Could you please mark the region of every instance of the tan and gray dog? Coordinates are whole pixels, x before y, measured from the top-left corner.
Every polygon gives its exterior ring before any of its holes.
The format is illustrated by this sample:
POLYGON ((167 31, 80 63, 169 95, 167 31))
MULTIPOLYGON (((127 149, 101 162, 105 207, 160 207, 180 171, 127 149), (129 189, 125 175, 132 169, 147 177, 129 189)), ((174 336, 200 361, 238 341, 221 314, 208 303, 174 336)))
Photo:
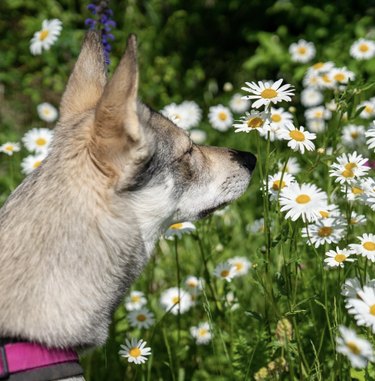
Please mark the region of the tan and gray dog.
POLYGON ((107 80, 100 38, 93 32, 89 31, 61 102, 60 115, 50 153, 40 166, 14 191, 0 211, 0 337, 20 338, 54 348, 69 348, 78 349, 101 345, 106 341, 112 314, 131 284, 138 276, 152 254, 154 246, 163 231, 172 223, 198 219, 239 197, 247 188, 256 160, 252 154, 230 149, 195 145, 183 129, 137 100, 138 86, 138 72, 135 36, 130 36, 126 52, 111 79, 107 80))

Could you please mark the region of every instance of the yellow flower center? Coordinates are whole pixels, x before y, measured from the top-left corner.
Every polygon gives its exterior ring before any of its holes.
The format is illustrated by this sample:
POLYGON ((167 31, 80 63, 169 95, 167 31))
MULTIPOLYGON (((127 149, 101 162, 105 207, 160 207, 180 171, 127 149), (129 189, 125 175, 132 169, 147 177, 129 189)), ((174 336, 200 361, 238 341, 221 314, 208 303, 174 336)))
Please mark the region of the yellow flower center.
POLYGON ((363 189, 362 189, 358 187, 352 187, 351 190, 353 194, 357 195, 362 194, 364 193, 363 189))
POLYGON ((276 191, 281 189, 285 187, 286 185, 286 183, 284 181, 276 180, 273 182, 272 189, 276 191))
POLYGON ((331 235, 333 231, 334 230, 330 227, 324 226, 320 228, 318 232, 318 236, 321 237, 327 237, 331 235))
POLYGON ((353 132, 352 131, 351 136, 353 139, 357 139, 359 137, 359 133, 357 132, 353 132))
POLYGON ((314 115, 315 117, 315 118, 319 119, 323 117, 323 112, 321 111, 316 111, 314 115))
POLYGON ((375 316, 375 304, 373 304, 372 306, 371 304, 369 311, 371 315, 375 316))
POLYGON ((244 267, 243 263, 238 262, 238 263, 235 264, 236 269, 237 271, 241 271, 244 267))
POLYGON ((295 200, 297 203, 301 204, 305 204, 311 201, 311 197, 310 196, 305 194, 300 194, 302 195, 297 196, 295 200))
POLYGON ((40 41, 44 41, 48 36, 49 35, 49 31, 45 29, 46 30, 42 30, 40 33, 39 37, 40 41))
POLYGON ((322 217, 324 218, 328 218, 329 216, 329 212, 325 211, 321 211, 319 212, 322 217))
POLYGON ((346 170, 352 170, 357 167, 357 164, 352 162, 350 162, 346 164, 345 167, 346 170))
POLYGON ((372 113, 373 111, 373 107, 368 105, 367 104, 364 110, 364 111, 368 113, 372 113))
POLYGON ((317 70, 323 67, 324 65, 324 63, 320 62, 317 63, 312 66, 315 70, 317 70))
POLYGON ((346 343, 347 346, 353 354, 359 355, 361 352, 360 348, 352 341, 350 341, 346 343))
POLYGON ((172 225, 171 225, 169 229, 174 230, 178 230, 182 228, 183 226, 183 224, 181 223, 177 223, 172 225))
POLYGON ((136 319, 141 322, 145 321, 146 320, 146 316, 142 314, 138 314, 140 315, 137 315, 136 319))
POLYGON ((291 132, 290 130, 289 136, 293 139, 297 141, 299 141, 301 142, 305 140, 305 136, 301 131, 297 130, 292 130, 291 132))
POLYGON ((34 169, 38 168, 41 164, 41 163, 40 159, 39 161, 34 162, 32 166, 34 169))
POLYGON ((46 109, 43 110, 43 113, 44 115, 48 115, 52 112, 50 110, 46 108, 46 109))
POLYGON ((373 242, 367 241, 369 242, 365 242, 362 244, 365 249, 369 251, 375 251, 375 243, 373 242))
POLYGON ((197 283, 194 281, 188 281, 187 283, 188 287, 192 288, 196 288, 197 287, 197 283))
POLYGON ((277 97, 278 93, 274 89, 270 88, 266 88, 268 89, 264 89, 261 94, 260 94, 262 98, 269 99, 271 99, 277 97))
POLYGON ((223 277, 224 278, 228 276, 229 275, 229 271, 228 270, 224 270, 220 273, 221 277, 223 277))
POLYGON ((345 169, 341 174, 343 174, 341 175, 347 178, 354 177, 354 174, 352 170, 345 169))
POLYGON ((134 302, 139 302, 140 300, 140 296, 136 295, 132 295, 134 296, 131 296, 131 301, 134 302))
POLYGON ((272 121, 277 123, 281 121, 282 119, 280 114, 273 114, 272 113, 271 118, 272 121))
POLYGON ((220 113, 219 111, 218 118, 222 121, 226 121, 228 117, 227 113, 226 113, 222 111, 220 113))
POLYGON ((334 259, 335 259, 336 262, 341 263, 345 261, 346 260, 346 256, 343 254, 337 254, 334 259))
POLYGON ((5 151, 12 152, 13 152, 14 148, 15 147, 11 145, 7 145, 6 147, 5 145, 5 151))
POLYGON ((334 79, 338 82, 342 82, 346 79, 345 75, 341 73, 337 73, 336 75, 335 73, 334 79))
POLYGON ((326 83, 331 83, 332 81, 327 74, 324 74, 322 77, 323 81, 326 83))
POLYGON ((302 46, 298 48, 297 51, 298 53, 302 55, 306 54, 307 50, 305 47, 302 46))
POLYGON ((134 347, 130 349, 129 352, 130 356, 135 357, 139 357, 141 354, 141 352, 139 348, 138 347, 134 347))
POLYGON ((247 123, 248 127, 253 128, 258 128, 263 126, 264 122, 264 120, 262 118, 258 117, 253 117, 249 119, 248 119, 247 123))
POLYGON ((198 336, 203 337, 201 336, 206 336, 208 332, 208 330, 204 328, 200 328, 198 331, 198 336))
POLYGON ((369 49, 368 45, 364 43, 363 43, 359 45, 359 50, 362 52, 367 52, 369 49))
POLYGON ((172 303, 174 304, 178 304, 180 302, 180 298, 177 296, 176 296, 172 298, 172 303))
POLYGON ((36 139, 35 143, 39 146, 42 146, 46 145, 47 142, 46 139, 45 139, 41 137, 37 139, 36 139))

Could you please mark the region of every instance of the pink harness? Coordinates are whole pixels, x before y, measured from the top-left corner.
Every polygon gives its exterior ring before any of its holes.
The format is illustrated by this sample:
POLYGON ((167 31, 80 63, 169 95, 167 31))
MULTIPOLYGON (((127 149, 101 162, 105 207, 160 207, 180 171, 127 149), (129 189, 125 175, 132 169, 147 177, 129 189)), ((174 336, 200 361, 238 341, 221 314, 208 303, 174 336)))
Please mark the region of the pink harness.
POLYGON ((30 371, 42 368, 49 367, 54 365, 74 362, 78 363, 79 359, 77 354, 74 350, 56 349, 49 349, 39 344, 23 342, 18 342, 14 343, 10 343, 0 347, 0 379, 6 379, 10 376, 22 372, 30 371))

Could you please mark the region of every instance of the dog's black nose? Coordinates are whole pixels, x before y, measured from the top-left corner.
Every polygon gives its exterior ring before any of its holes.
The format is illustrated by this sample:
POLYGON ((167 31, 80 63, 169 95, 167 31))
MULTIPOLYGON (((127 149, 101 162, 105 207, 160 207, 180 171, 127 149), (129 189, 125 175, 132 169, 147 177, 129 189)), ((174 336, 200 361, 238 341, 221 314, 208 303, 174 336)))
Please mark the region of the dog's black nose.
POLYGON ((256 163, 257 159, 256 158, 253 154, 249 152, 239 151, 236 150, 236 157, 239 162, 251 172, 254 170, 256 163))

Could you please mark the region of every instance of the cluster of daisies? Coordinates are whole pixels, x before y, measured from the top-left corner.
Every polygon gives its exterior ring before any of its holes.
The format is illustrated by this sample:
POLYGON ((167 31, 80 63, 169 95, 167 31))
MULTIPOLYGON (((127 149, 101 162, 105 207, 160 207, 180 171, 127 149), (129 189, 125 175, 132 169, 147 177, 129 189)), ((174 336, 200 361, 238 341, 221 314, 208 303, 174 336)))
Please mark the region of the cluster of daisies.
MULTIPOLYGON (((53 138, 53 130, 46 128, 34 128, 25 133, 21 140, 24 146, 30 154, 22 160, 21 164, 22 172, 27 175, 40 166, 47 154, 53 138)), ((37 106, 37 112, 41 120, 47 123, 55 122, 58 116, 58 112, 55 107, 48 103, 42 103, 37 106)), ((9 156, 12 156, 15 152, 19 152, 21 149, 21 142, 7 142, 0 146, 0 152, 4 153, 9 156)))

